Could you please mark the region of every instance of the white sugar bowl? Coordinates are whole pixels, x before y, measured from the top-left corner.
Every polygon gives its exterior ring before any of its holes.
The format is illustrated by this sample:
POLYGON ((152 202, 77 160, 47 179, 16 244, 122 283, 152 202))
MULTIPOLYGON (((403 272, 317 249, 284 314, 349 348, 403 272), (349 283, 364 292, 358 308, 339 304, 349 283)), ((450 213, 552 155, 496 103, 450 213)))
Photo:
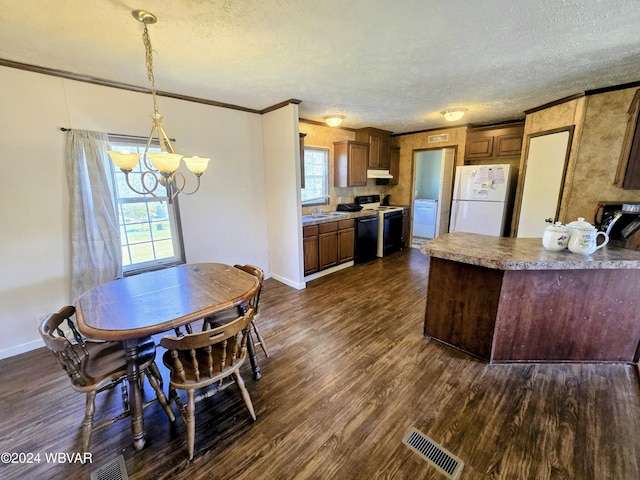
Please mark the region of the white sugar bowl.
POLYGON ((582 217, 575 221, 570 223, 569 226, 572 230, 569 242, 568 247, 571 252, 585 255, 589 255, 593 253, 597 250, 603 247, 608 243, 609 239, 608 235, 604 232, 597 230, 594 226, 587 222, 582 217), (603 243, 597 246, 597 237, 602 235, 604 239, 603 243))
POLYGON ((560 222, 556 222, 556 223, 545 228, 542 240, 543 247, 548 250, 553 251, 561 251, 567 248, 571 234, 571 230, 560 222))

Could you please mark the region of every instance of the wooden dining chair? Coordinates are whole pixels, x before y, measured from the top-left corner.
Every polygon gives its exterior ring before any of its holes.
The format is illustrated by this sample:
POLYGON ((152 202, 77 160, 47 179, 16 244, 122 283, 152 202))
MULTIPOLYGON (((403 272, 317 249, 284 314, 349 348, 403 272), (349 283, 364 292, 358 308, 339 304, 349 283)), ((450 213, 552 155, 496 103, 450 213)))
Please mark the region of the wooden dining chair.
MULTIPOLYGON (((127 377, 127 366, 124 350, 120 342, 108 342, 91 340, 83 337, 79 332, 73 320, 75 313, 75 306, 65 306, 60 311, 48 315, 42 322, 39 329, 40 334, 47 348, 51 351, 67 374, 74 390, 86 394, 86 402, 85 413, 82 425, 82 452, 88 452, 92 433, 110 425, 130 415, 127 386, 125 381, 127 377), (98 425, 94 425, 95 399, 97 394, 115 387, 121 384, 123 407, 123 411, 118 416, 105 420, 98 425)), ((138 344, 138 363, 140 371, 146 375, 156 395, 157 399, 172 422, 176 419, 162 390, 162 378, 155 362, 155 342, 149 337, 138 344)), ((146 402, 145 408, 156 401, 146 402)), ((145 377, 140 376, 141 387, 145 377)))
MULTIPOLYGON (((259 282, 259 287, 257 292, 253 298, 249 301, 249 305, 254 311, 254 318, 251 325, 257 341, 254 340, 254 346, 260 346, 266 357, 270 357, 264 340, 256 324, 256 320, 260 312, 260 298, 264 282, 264 273, 262 269, 256 266, 248 264, 244 265, 235 264, 234 267, 255 276, 259 282)), ((238 313, 234 310, 225 311, 207 318, 203 324, 203 328, 210 328, 223 324, 236 318, 238 313)))
POLYGON ((254 313, 253 309, 249 308, 245 314, 228 323, 202 332, 178 336, 167 336, 161 339, 160 345, 168 350, 163 356, 163 362, 170 371, 169 402, 175 402, 187 426, 187 439, 189 459, 194 457, 195 431, 195 404, 209 397, 235 383, 239 389, 245 404, 253 420, 257 420, 251 399, 239 370, 244 363, 247 356, 247 336, 254 313), (182 401, 176 390, 185 390, 187 394, 186 407, 182 401), (204 389, 209 388, 195 396, 195 389, 204 389))

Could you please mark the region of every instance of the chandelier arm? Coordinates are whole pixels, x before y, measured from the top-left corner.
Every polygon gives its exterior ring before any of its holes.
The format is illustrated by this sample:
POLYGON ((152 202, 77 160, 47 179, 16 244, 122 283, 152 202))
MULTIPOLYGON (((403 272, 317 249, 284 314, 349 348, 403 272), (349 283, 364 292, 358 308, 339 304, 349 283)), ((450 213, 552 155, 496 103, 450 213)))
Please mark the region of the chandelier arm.
POLYGON ((143 192, 135 192, 143 195, 148 194, 152 195, 154 198, 162 203, 163 199, 154 193, 157 189, 158 185, 162 183, 162 181, 158 179, 156 172, 152 171, 146 171, 141 173, 141 182, 142 186, 145 191, 143 192), (153 186, 154 187, 150 188, 146 185, 145 178, 149 178, 150 175, 153 180, 153 186))
MULTIPOLYGON (((183 189, 179 192, 184 194, 187 195, 191 195, 195 193, 199 190, 200 186, 200 178, 202 174, 202 173, 197 173, 192 174, 196 177, 196 183, 197 181, 195 188, 191 192, 187 192, 183 189)), ((184 177, 183 173, 180 174, 184 177)), ((184 187, 184 181, 183 183, 183 187, 184 187)))
POLYGON ((163 150, 167 150, 171 153, 176 153, 173 146, 171 141, 163 126, 161 121, 157 126, 158 132, 158 136, 160 140, 161 145, 164 145, 165 148, 163 150))
POLYGON ((154 130, 156 129, 155 124, 153 124, 148 138, 147 141, 144 152, 142 155, 143 163, 146 169, 152 171, 156 171, 154 167, 152 165, 149 159, 147 154, 151 145, 153 137, 154 130))
POLYGON ((178 194, 183 192, 186 184, 186 178, 182 172, 177 171, 172 174, 170 181, 172 185, 172 191, 171 199, 175 198, 178 194))

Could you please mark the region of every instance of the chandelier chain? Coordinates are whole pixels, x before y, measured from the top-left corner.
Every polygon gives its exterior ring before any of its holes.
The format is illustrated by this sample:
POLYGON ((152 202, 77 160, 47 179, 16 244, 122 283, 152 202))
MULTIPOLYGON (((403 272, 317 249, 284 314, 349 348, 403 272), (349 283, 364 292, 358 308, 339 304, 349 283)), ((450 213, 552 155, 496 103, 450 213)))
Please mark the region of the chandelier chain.
POLYGON ((147 26, 147 24, 145 23, 142 37, 145 48, 145 52, 147 72, 148 78, 151 84, 151 90, 153 101, 154 112, 156 115, 159 113, 157 105, 156 92, 155 82, 153 70, 153 52, 147 26))

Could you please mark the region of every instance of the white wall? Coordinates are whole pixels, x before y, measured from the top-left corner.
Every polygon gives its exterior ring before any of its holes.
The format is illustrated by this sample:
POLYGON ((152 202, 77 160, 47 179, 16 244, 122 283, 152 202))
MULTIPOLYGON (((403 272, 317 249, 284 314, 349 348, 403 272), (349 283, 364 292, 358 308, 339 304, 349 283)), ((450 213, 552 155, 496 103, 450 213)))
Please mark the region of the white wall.
MULTIPOLYGON (((68 193, 63 160, 65 136, 60 127, 147 136, 151 127, 152 101, 150 95, 73 81, 0 66, 0 148, 3 185, 0 189, 0 221, 2 236, 0 242, 0 330, 0 359, 42 346, 37 330, 38 323, 47 312, 55 311, 70 301, 70 257, 68 193)), ((172 99, 158 98, 159 110, 165 117, 165 127, 170 136, 176 138, 177 151, 213 158, 203 177, 200 191, 191 197, 179 195, 187 262, 253 263, 269 271, 263 150, 262 116, 254 114, 172 99)), ((297 110, 290 127, 297 129, 297 110)))
POLYGON ((269 252, 269 260, 272 276, 283 283, 298 289, 304 288, 306 284, 303 279, 303 252, 301 223, 300 190, 301 184, 299 163, 300 149, 298 122, 298 105, 290 104, 263 116, 264 148, 269 252))

